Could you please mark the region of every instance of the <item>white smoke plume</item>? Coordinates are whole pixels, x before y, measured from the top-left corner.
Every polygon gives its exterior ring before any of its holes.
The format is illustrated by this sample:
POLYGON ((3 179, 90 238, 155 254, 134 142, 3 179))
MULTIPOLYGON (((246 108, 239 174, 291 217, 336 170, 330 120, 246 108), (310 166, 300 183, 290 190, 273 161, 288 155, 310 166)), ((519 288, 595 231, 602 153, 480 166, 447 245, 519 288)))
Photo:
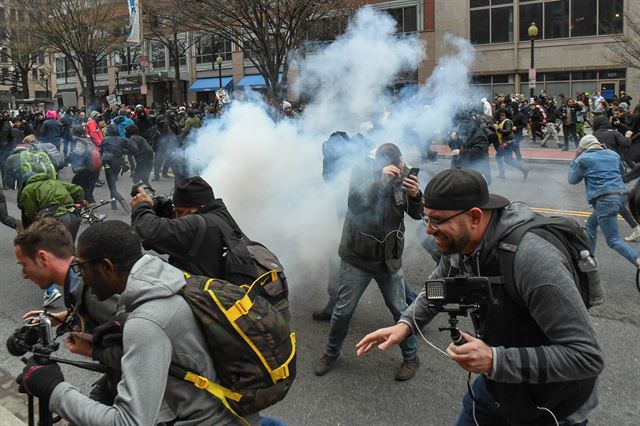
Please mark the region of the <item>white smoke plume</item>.
MULTIPOLYGON (((300 62, 300 89, 312 99, 299 119, 274 121, 263 103, 252 101, 236 101, 222 119, 211 121, 199 131, 186 154, 189 162, 212 186, 217 197, 223 198, 231 213, 248 236, 267 245, 278 255, 285 266, 293 286, 300 282, 324 282, 319 272, 326 270, 328 255, 337 251, 341 228, 336 216, 336 201, 333 190, 324 183, 322 177, 322 144, 333 131, 342 130, 353 135, 365 121, 372 121, 375 127, 367 133, 376 146, 387 141, 397 143, 404 151, 409 149, 408 143, 425 142, 449 126, 454 115, 468 100, 468 68, 473 59, 473 50, 469 42, 456 38, 448 38, 453 55, 443 59, 420 93, 409 98, 391 99, 387 90, 399 73, 416 69, 424 57, 425 47, 415 36, 400 37, 395 34, 395 21, 387 14, 365 6, 357 12, 344 35, 309 59, 300 62)), ((344 170, 335 185, 343 190, 347 187, 350 170, 344 170)), ((346 196, 338 200, 342 208, 346 205, 346 196)))

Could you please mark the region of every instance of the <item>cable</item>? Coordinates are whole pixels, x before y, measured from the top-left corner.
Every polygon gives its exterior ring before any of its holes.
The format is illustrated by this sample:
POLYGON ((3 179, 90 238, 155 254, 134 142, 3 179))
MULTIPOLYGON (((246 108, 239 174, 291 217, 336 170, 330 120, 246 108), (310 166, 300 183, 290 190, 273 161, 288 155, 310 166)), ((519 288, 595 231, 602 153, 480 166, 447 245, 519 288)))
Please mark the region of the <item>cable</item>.
POLYGON ((420 328, 417 324, 415 317, 416 307, 416 303, 420 296, 425 295, 426 295, 426 291, 421 291, 423 292, 419 293, 415 300, 413 304, 412 314, 412 318, 414 327, 418 332, 424 341, 433 348, 445 356, 445 357, 449 358, 448 354, 433 344, 425 337, 420 328))
POLYGON ((375 236, 361 232, 359 233, 365 236, 369 237, 373 239, 377 242, 381 244, 385 243, 386 241, 392 234, 397 233, 398 235, 398 239, 403 240, 404 240, 405 236, 404 232, 399 229, 398 230, 394 230, 389 232, 384 238, 382 241, 376 238, 375 236))
POLYGON ((554 422, 555 422, 556 426, 559 426, 559 423, 556 417, 553 412, 549 409, 545 407, 536 407, 537 409, 548 412, 553 418, 554 422))

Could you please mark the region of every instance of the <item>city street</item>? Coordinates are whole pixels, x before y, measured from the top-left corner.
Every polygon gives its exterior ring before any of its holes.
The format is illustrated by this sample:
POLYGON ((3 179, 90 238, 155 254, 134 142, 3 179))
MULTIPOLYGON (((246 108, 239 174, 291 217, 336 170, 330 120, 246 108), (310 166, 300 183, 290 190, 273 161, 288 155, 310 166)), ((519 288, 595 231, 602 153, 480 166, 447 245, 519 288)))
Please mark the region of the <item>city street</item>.
MULTIPOLYGON (((292 425, 367 425, 451 425, 456 419, 466 387, 467 374, 454 363, 419 339, 418 347, 422 366, 413 380, 402 383, 394 381, 395 370, 402 360, 398 348, 386 353, 375 351, 363 358, 357 358, 353 347, 359 339, 372 330, 392 324, 392 319, 376 286, 372 284, 365 294, 353 318, 343 352, 333 371, 322 377, 313 376, 313 362, 321 355, 329 324, 311 320, 311 312, 326 303, 326 274, 314 277, 290 276, 292 312, 292 326, 298 337, 297 380, 286 399, 264 413, 292 425)), ((635 288, 635 269, 600 238, 597 252, 601 274, 607 293, 607 303, 590 310, 605 357, 606 366, 600 382, 600 405, 589 421, 594 425, 639 425, 640 420, 640 294, 635 288)), ((529 164, 530 170, 528 181, 523 181, 518 170, 507 169, 507 180, 494 179, 490 190, 514 201, 523 201, 536 208, 579 212, 589 212, 582 185, 571 186, 566 181, 567 164, 529 164)), ((33 284, 22 279, 13 254, 13 230, 0 226, 0 259, 2 294, 0 301, 0 337, 3 341, 20 323, 20 317, 24 312, 41 306, 43 292, 33 284)), ((415 233, 416 222, 407 219, 404 274, 410 286, 417 292, 435 266, 429 255, 419 246, 415 233)), ((426 328, 425 337, 443 350, 449 344, 449 334, 437 329, 447 324, 445 316, 439 316, 426 328)), ((67 380, 87 390, 97 375, 62 366, 67 380)), ((14 376, 21 372, 22 362, 5 351, 4 344, 0 352, 0 368, 3 373, 14 376)), ((423 188, 425 172, 435 173, 449 166, 449 159, 440 159, 438 163, 422 165, 421 179, 423 188)), ((15 201, 15 191, 6 191, 10 213, 19 216, 15 201)), ((109 214, 109 219, 129 220, 122 211, 112 212, 108 206, 100 212, 109 214)), ((168 193, 173 180, 164 179, 156 187, 157 193, 168 193)), ((130 178, 124 175, 119 182, 119 190, 123 195, 129 192, 130 178)), ((96 199, 108 198, 107 185, 96 189, 96 199)), ((631 228, 620 220, 621 235, 627 235, 631 228)), ((470 331, 470 323, 463 319, 462 327, 470 331)), ((65 180, 71 180, 68 167, 63 174, 65 180)), ((63 348, 58 355, 69 356, 63 348)), ((495 163, 492 159, 493 172, 497 175, 495 163)), ((634 247, 640 249, 640 243, 633 243, 634 247)), ((61 299, 55 308, 62 308, 61 299)), ((585 217, 573 216, 579 221, 585 217)), ((252 235, 257 241, 261 235, 252 235)))

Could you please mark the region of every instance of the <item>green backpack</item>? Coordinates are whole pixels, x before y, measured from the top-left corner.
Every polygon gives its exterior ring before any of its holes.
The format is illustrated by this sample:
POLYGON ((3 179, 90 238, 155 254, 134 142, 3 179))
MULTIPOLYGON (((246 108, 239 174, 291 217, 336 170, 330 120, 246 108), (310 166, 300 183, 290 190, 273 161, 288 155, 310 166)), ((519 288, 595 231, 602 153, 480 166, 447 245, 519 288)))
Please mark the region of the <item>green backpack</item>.
POLYGON ((271 271, 262 275, 249 286, 240 286, 221 280, 184 274, 187 282, 181 293, 191 308, 203 331, 211 357, 214 362, 219 384, 200 376, 198 372, 188 371, 173 363, 171 367, 171 375, 190 382, 200 389, 204 389, 222 401, 225 407, 247 424, 242 417, 257 412, 278 402, 286 396, 295 378, 296 372, 296 336, 290 331, 289 323, 279 311, 262 296, 264 286, 280 279, 276 271, 271 271))
POLYGON ((45 151, 30 147, 20 152, 20 178, 26 174, 31 172, 35 174, 44 173, 54 180, 56 179, 56 170, 51 161, 48 155, 45 151))

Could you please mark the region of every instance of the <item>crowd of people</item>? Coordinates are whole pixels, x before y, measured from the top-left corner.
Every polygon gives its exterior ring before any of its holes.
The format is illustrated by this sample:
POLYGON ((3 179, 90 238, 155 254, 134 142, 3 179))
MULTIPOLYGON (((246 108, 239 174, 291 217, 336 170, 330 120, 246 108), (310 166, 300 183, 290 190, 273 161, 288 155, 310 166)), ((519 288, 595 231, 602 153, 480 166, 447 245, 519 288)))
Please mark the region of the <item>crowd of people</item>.
MULTIPOLYGON (((633 147, 639 141, 640 107, 618 114, 632 100, 622 93, 610 118, 605 104, 582 93, 577 100, 554 99, 543 93, 529 102, 513 97, 497 97, 492 104, 484 98, 476 108, 456 114, 448 143, 452 150, 452 167, 432 177, 422 190, 418 168, 409 167, 396 143, 376 145, 361 133, 349 138, 345 132, 335 132, 323 146, 325 182, 336 193, 336 214, 344 223, 340 244, 329 259, 328 304, 313 315, 314 320, 329 322, 326 341, 312 371, 324 377, 337 366, 353 313, 370 282, 375 280, 396 323, 368 334, 357 344, 357 356, 399 345, 403 356, 394 378, 399 381, 412 380, 420 366, 416 344, 424 328, 438 312, 423 293, 416 295, 407 286, 402 273, 406 218, 419 221, 423 244, 437 261, 431 280, 489 276, 503 279, 492 303, 473 312, 474 333, 464 333, 447 348, 447 355, 463 369, 479 375, 465 395, 457 425, 498 424, 550 424, 585 425, 597 402, 597 385, 605 361, 587 311, 590 306, 581 286, 583 277, 566 241, 526 229, 517 245, 507 244, 511 257, 510 271, 503 270, 504 239, 539 216, 525 204, 490 193, 489 146, 494 145, 500 178, 506 178, 505 164, 528 176, 518 147, 527 131, 544 146, 552 136, 562 150, 574 143, 577 156, 569 168, 568 183, 585 182, 588 201, 595 209, 583 240, 587 255, 595 254, 596 229, 600 225, 609 245, 640 269, 640 253, 619 238, 616 215, 626 209, 627 189, 623 181, 640 173, 633 147), (351 170, 348 186, 336 178, 337 167, 351 170), (560 120, 565 144, 558 143, 556 124, 560 120), (593 127, 593 135, 582 134, 580 123, 593 127), (623 175, 623 160, 631 172, 623 175)), ((73 332, 66 341, 68 349, 109 367, 87 397, 67 382, 57 364, 30 361, 17 379, 21 390, 42 399, 52 411, 75 424, 216 424, 283 425, 277 420, 261 416, 258 410, 239 415, 228 403, 239 394, 215 388, 221 366, 212 358, 207 340, 182 292, 192 275, 225 280, 231 253, 237 254, 238 240, 246 246, 251 242, 208 182, 198 176, 191 176, 179 150, 190 142, 189 135, 220 113, 213 107, 148 108, 142 105, 87 112, 62 109, 3 118, 0 134, 3 189, 17 191, 22 217, 16 220, 0 209, 2 223, 19 230, 13 246, 24 276, 45 291, 45 307, 59 299, 61 286, 74 313, 87 318, 83 332, 73 332), (76 240, 80 224, 76 206, 94 202, 93 191, 103 170, 112 198, 112 208, 131 212, 131 222, 107 221, 88 227, 76 240), (161 214, 160 200, 140 187, 129 202, 118 191, 117 182, 127 170, 134 184, 173 177, 175 187, 170 211, 161 214), (70 163, 74 174, 71 184, 57 179, 57 172, 70 163), (198 375, 175 376, 175 364, 198 375), (169 257, 167 261, 143 252, 143 248, 169 257)), ((237 321, 253 308, 244 298, 228 309, 237 321)), ((634 232, 628 240, 640 239, 640 228, 627 210, 634 232)), ((283 117, 296 118, 290 103, 283 104, 283 117)), ((63 322, 69 311, 51 314, 56 323, 63 322)))

